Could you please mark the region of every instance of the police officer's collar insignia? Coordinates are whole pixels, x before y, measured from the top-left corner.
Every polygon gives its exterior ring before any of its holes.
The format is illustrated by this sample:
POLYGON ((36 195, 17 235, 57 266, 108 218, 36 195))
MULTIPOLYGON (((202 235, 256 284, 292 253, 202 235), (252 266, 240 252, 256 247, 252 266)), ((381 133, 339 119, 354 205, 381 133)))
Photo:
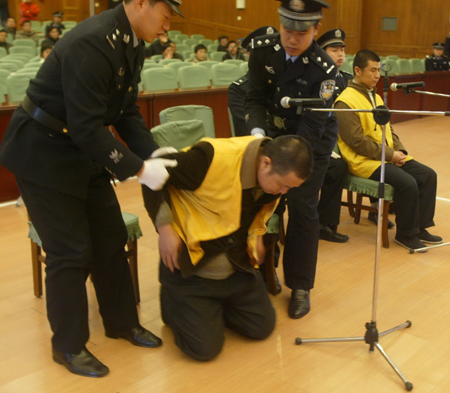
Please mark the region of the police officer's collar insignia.
POLYGON ((123 158, 123 154, 115 149, 116 150, 111 151, 110 155, 109 156, 113 161, 116 164, 118 164, 121 159, 123 158))
POLYGON ((303 57, 302 60, 304 64, 308 64, 309 62, 309 58, 307 57, 303 57))
POLYGON ((122 76, 120 77, 124 76, 125 72, 124 68, 122 67, 120 67, 118 72, 119 76, 122 76))
POLYGON ((274 126, 278 128, 279 129, 286 129, 285 122, 286 118, 282 118, 278 116, 274 116, 273 119, 274 126))
POLYGON ((260 40, 258 40, 257 42, 257 46, 258 44, 259 46, 262 45, 263 42, 260 40))
POLYGON ((321 62, 321 57, 317 57, 317 61, 321 62))
POLYGON ((270 67, 266 65, 265 68, 269 73, 274 74, 275 74, 275 72, 273 68, 274 67, 270 67))
POLYGON ((123 39, 126 44, 128 44, 130 40, 130 36, 128 34, 124 34, 124 35, 123 39))
POLYGON ((281 46, 278 44, 274 46, 274 49, 277 51, 281 49, 281 46))
POLYGON ((297 12, 300 12, 304 10, 305 6, 304 2, 300 0, 291 0, 289 4, 289 7, 293 10, 297 12))
POLYGON ((107 34, 106 38, 111 46, 112 46, 113 49, 115 49, 115 45, 114 44, 108 35, 107 34))
POLYGON ((335 32, 335 37, 337 38, 341 38, 342 35, 341 30, 337 29, 335 32))
POLYGON ((116 30, 116 34, 119 35, 120 35, 120 32, 117 28, 116 30))
POLYGON ((268 27, 266 31, 266 34, 274 34, 274 29, 272 27, 268 27))
POLYGON ((250 116, 250 114, 248 113, 246 113, 244 119, 245 117, 245 122, 247 122, 249 120, 250 116))
POLYGON ((333 95, 333 94, 335 87, 335 81, 333 80, 326 80, 322 82, 320 88, 320 94, 319 92, 320 97, 327 100, 331 98, 333 95))
POLYGON ((112 37, 115 42, 117 40, 117 36, 114 34, 113 33, 112 37))
POLYGON ((324 62, 323 65, 325 67, 329 66, 328 65, 327 62, 324 62))

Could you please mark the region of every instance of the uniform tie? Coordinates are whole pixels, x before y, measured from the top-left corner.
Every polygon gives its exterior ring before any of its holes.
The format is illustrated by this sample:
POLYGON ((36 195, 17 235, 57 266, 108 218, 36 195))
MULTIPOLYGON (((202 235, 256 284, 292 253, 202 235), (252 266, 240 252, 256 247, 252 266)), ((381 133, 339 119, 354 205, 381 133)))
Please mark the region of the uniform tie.
POLYGON ((293 63, 292 59, 293 58, 289 57, 286 62, 286 69, 288 69, 293 63))

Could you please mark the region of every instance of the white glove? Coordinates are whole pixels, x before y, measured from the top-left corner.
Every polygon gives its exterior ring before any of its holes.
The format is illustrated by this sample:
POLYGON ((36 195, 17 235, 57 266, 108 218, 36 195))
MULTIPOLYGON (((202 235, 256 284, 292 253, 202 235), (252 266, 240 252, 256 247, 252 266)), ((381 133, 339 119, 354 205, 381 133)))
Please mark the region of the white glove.
POLYGON ((340 155, 334 151, 332 151, 331 156, 331 158, 337 159, 341 158, 341 155, 340 155))
POLYGON ((256 127, 251 130, 251 135, 256 137, 259 138, 264 138, 265 136, 265 131, 263 129, 256 127))
POLYGON ((156 158, 152 158, 145 161, 143 170, 140 176, 138 176, 138 181, 151 189, 155 191, 161 190, 168 179, 169 178, 169 174, 166 167, 176 167, 178 163, 176 160, 170 159, 156 158))
POLYGON ((263 138, 266 136, 260 133, 256 133, 252 135, 255 137, 259 138, 263 138))
POLYGON ((170 154, 178 153, 178 150, 172 147, 160 147, 153 152, 150 157, 153 158, 155 158, 170 154))

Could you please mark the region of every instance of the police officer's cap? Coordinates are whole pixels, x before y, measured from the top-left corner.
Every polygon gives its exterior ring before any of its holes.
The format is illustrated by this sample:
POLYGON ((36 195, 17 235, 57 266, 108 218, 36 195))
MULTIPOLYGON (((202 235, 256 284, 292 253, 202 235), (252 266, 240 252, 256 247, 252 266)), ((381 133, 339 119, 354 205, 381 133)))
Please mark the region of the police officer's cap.
POLYGON ((53 16, 56 17, 62 18, 63 16, 63 12, 61 11, 57 11, 53 13, 53 16))
POLYGON ((445 45, 441 42, 436 42, 433 44, 433 48, 438 49, 444 49, 445 47, 445 45))
POLYGON ((287 29, 297 31, 304 31, 317 24, 322 18, 322 8, 328 8, 329 6, 326 2, 319 0, 276 0, 281 1, 281 5, 278 10, 281 24, 287 29))
POLYGON ((343 30, 339 29, 334 29, 328 31, 322 35, 317 39, 317 42, 322 49, 326 49, 326 47, 344 47, 346 46, 344 42, 345 38, 345 33, 343 30))
POLYGON ((182 3, 182 0, 164 0, 165 3, 175 12, 179 15, 184 18, 184 16, 181 12, 179 7, 182 3))
POLYGON ((260 36, 274 34, 278 32, 274 27, 270 26, 264 26, 255 30, 242 40, 241 44, 242 48, 246 48, 250 45, 253 38, 260 36))

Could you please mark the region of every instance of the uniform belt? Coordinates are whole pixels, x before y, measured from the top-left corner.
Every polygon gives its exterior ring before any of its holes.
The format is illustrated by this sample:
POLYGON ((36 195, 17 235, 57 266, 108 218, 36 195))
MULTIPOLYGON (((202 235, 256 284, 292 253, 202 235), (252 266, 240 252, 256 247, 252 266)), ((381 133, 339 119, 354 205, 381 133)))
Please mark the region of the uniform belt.
POLYGON ((24 99, 21 104, 23 108, 27 113, 30 116, 35 120, 55 132, 68 136, 69 134, 68 127, 64 123, 52 116, 47 113, 33 103, 30 98, 26 95, 24 99))

